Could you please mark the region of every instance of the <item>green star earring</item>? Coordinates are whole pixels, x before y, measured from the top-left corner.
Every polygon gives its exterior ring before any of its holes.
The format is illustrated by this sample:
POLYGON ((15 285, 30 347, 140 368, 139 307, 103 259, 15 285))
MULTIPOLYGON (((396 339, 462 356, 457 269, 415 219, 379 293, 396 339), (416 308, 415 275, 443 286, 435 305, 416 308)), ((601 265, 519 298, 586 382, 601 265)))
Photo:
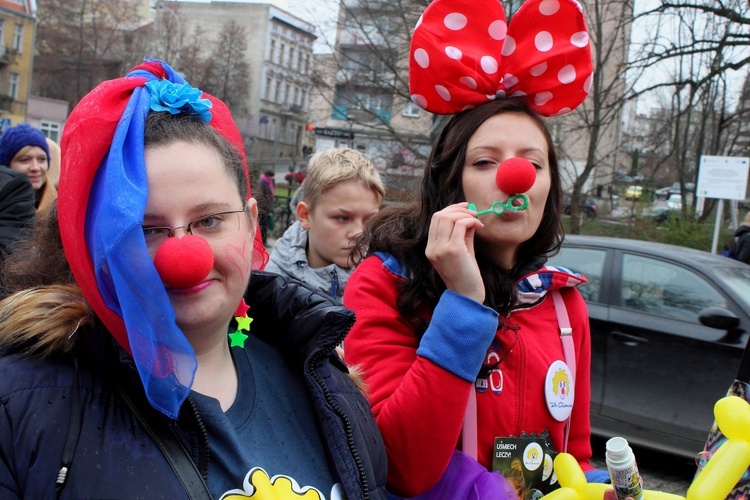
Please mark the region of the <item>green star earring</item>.
POLYGON ((250 308, 246 303, 243 298, 240 303, 235 312, 235 319, 237 326, 236 331, 229 333, 230 343, 230 347, 237 347, 244 348, 244 344, 249 336, 242 331, 250 332, 250 324, 252 323, 253 319, 248 316, 247 313, 250 308))

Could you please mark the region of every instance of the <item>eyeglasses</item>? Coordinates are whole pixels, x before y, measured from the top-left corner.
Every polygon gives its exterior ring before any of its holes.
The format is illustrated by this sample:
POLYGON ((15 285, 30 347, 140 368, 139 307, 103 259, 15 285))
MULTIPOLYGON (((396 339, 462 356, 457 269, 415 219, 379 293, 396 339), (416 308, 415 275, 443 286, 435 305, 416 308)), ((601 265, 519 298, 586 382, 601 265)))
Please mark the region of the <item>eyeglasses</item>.
POLYGON ((184 229, 188 234, 193 235, 200 236, 209 241, 218 240, 233 235, 239 230, 240 222, 240 214, 246 212, 246 205, 240 210, 226 211, 209 214, 198 218, 191 221, 186 225, 174 227, 164 227, 142 226, 142 229, 148 248, 153 250, 170 237, 174 236, 175 231, 179 229, 184 229))

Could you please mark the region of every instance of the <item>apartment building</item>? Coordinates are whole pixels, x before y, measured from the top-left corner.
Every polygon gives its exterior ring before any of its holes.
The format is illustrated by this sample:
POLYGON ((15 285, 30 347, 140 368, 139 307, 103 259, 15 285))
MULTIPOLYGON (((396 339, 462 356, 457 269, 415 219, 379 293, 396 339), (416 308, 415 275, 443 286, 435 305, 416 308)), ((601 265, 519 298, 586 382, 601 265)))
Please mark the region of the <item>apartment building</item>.
POLYGON ((33 64, 36 23, 36 6, 34 0, 0 0, 0 133, 6 128, 26 121, 27 110, 33 64))

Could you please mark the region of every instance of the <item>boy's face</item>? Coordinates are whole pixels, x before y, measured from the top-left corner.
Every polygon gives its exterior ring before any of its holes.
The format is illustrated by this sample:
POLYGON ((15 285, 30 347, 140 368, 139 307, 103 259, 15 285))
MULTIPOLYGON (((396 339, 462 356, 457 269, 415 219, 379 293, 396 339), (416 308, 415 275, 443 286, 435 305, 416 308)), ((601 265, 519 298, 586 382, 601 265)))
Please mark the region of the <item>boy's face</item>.
POLYGON ((351 267, 349 256, 356 239, 361 234, 365 220, 379 210, 380 201, 378 193, 364 186, 357 180, 352 179, 337 184, 325 191, 312 208, 304 202, 300 203, 297 210, 301 226, 308 231, 308 246, 307 250, 308 264, 313 268, 320 268, 334 263, 342 267, 351 267))

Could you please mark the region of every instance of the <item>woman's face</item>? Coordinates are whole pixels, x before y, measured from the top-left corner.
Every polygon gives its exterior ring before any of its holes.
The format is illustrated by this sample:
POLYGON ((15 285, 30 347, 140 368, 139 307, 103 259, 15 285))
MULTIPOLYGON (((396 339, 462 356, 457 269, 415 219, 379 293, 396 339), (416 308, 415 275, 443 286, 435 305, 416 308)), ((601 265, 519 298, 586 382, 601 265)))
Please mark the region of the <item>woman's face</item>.
POLYGON ((462 175, 462 186, 467 201, 475 204, 479 211, 489 208, 497 200, 504 202, 514 193, 504 193, 497 186, 495 179, 498 166, 505 160, 515 157, 527 158, 536 168, 536 179, 531 189, 525 193, 529 200, 527 209, 516 212, 506 211, 500 216, 491 213, 480 217, 485 226, 477 232, 476 246, 478 251, 502 267, 509 268, 515 264, 515 253, 518 246, 532 237, 540 225, 551 184, 547 141, 542 131, 530 117, 522 113, 508 112, 493 116, 483 123, 469 139, 462 175))
POLYGON ((24 147, 20 151, 10 162, 10 168, 26 174, 30 181, 34 190, 39 190, 46 182, 48 166, 48 160, 47 155, 44 149, 38 146, 24 147))
MULTIPOLYGON (((145 153, 148 185, 148 197, 144 217, 144 226, 178 227, 183 226, 200 217, 224 211, 241 210, 244 205, 237 186, 226 170, 223 160, 217 151, 205 145, 185 142, 176 142, 170 145, 148 148, 145 153)), ((257 212, 256 200, 250 199, 246 212, 237 214, 240 226, 236 233, 218 240, 207 240, 213 252, 214 265, 207 277, 197 285, 187 288, 166 287, 176 315, 177 324, 189 338, 192 331, 204 336, 209 333, 222 332, 225 336, 228 324, 242 297, 250 277, 257 212)), ((177 229, 173 237, 182 238, 187 234, 185 229, 177 229)))

